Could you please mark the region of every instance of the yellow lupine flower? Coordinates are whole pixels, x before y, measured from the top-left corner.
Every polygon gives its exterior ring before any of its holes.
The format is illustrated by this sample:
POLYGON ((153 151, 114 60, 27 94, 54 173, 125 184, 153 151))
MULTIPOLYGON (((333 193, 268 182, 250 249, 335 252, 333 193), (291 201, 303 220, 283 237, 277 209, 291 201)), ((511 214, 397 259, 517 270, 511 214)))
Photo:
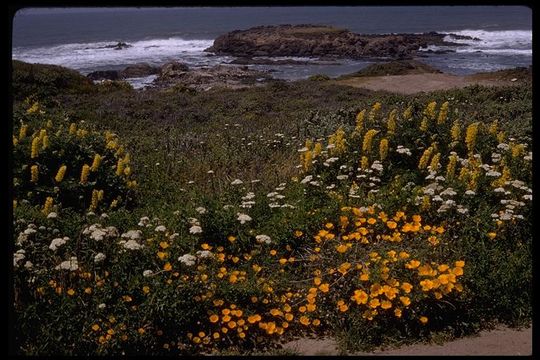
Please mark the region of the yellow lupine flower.
POLYGON ((434 150, 432 146, 430 146, 424 151, 419 161, 418 168, 421 169, 421 170, 426 168, 428 164, 431 157, 432 153, 434 150))
POLYGON ((28 126, 29 125, 25 124, 24 125, 23 124, 19 130, 19 140, 21 140, 25 137, 26 137, 27 132, 28 128, 28 126))
POLYGON ((368 119, 371 122, 373 122, 381 109, 382 106, 381 103, 377 102, 375 103, 374 103, 369 114, 368 119))
POLYGON ((117 163, 116 174, 117 176, 121 176, 123 174, 124 168, 124 163, 122 159, 119 159, 117 163))
POLYGON ((69 134, 71 135, 75 135, 77 131, 77 125, 75 123, 71 123, 69 129, 69 134))
POLYGON ((90 166, 86 164, 84 164, 81 170, 80 182, 81 184, 85 184, 87 182, 89 173, 90 171, 90 166))
POLYGON ((361 169, 366 170, 368 169, 369 165, 369 161, 367 157, 366 156, 362 156, 361 161, 361 169))
POLYGON ((42 139, 41 142, 42 140, 42 150, 45 150, 49 145, 49 138, 46 134, 42 139))
POLYGON ((357 114, 356 119, 356 124, 355 131, 359 132, 359 133, 363 130, 364 126, 364 122, 366 110, 364 109, 357 114))
POLYGON ((322 151, 322 144, 320 142, 316 142, 318 143, 315 143, 312 154, 313 154, 313 157, 317 157, 322 151))
POLYGON ((397 111, 398 110, 394 109, 390 112, 387 123, 387 129, 389 134, 394 134, 396 129, 396 121, 397 111))
POLYGON ((362 151, 365 153, 369 153, 371 150, 373 137, 378 133, 378 131, 374 129, 369 129, 371 130, 368 130, 364 137, 362 147, 362 151))
POLYGON ((385 138, 383 138, 380 142, 379 146, 379 150, 380 160, 382 161, 386 159, 388 152, 388 140, 385 138))
POLYGON ((489 129, 488 131, 490 135, 496 136, 498 131, 498 120, 494 120, 490 125, 489 129))
POLYGON ((31 148, 31 158, 33 159, 37 157, 39 155, 40 139, 39 137, 35 137, 32 141, 31 148))
POLYGON ((94 172, 97 171, 101 163, 102 159, 101 155, 97 154, 95 154, 93 161, 93 162, 90 169, 94 172))
POLYGON ((436 108, 437 104, 435 101, 431 101, 426 107, 423 114, 429 117, 429 119, 434 120, 436 116, 436 108))
POLYGON ((448 100, 441 105, 441 106, 437 120, 437 124, 440 125, 446 122, 447 117, 448 113, 448 107, 449 105, 448 100))
POLYGON ((476 142, 476 138, 479 130, 479 124, 480 123, 476 122, 471 124, 467 127, 465 141, 468 151, 471 152, 473 151, 476 142))
POLYGON ((452 154, 449 158, 449 162, 447 166, 446 177, 450 179, 454 178, 456 166, 457 165, 458 157, 456 154, 452 154))
POLYGON ((454 120, 451 130, 451 137, 452 141, 459 141, 461 134, 461 126, 459 121, 457 119, 455 122, 454 120))
POLYGON ((412 116, 412 105, 406 108, 403 113, 403 118, 406 120, 410 120, 412 116))
POLYGON ((47 197, 45 201, 44 207, 42 211, 42 212, 44 215, 48 215, 51 212, 53 204, 53 198, 51 197, 47 197))
POLYGON ((419 130, 423 132, 427 131, 428 127, 428 119, 427 117, 423 117, 423 118, 420 125, 419 130))
POLYGON ((440 153, 436 153, 431 160, 429 167, 430 170, 433 171, 437 171, 440 167, 440 153))
POLYGON ((91 202, 90 209, 91 211, 95 211, 97 207, 99 199, 98 201, 99 192, 98 191, 94 189, 92 192, 91 202))
POLYGON ((30 171, 31 169, 31 182, 36 183, 37 183, 39 174, 38 166, 36 165, 32 165, 30 171))

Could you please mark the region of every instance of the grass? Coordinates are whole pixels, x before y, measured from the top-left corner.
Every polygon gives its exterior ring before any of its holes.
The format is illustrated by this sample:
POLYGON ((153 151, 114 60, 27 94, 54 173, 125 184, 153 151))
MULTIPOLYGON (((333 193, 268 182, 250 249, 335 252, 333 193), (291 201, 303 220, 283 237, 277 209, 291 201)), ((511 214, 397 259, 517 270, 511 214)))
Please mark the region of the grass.
POLYGON ((387 76, 390 75, 402 75, 428 73, 441 73, 441 71, 421 62, 414 60, 400 60, 398 61, 393 61, 382 63, 371 64, 360 70, 360 71, 349 74, 343 75, 337 78, 338 80, 359 77, 387 76))
MULTIPOLYGON (((14 82, 14 135, 19 134, 20 120, 29 126, 26 137, 16 138, 14 166, 19 188, 13 223, 15 236, 36 227, 14 250, 26 250, 16 273, 17 308, 16 345, 23 354, 135 354, 193 354, 211 351, 250 353, 277 348, 270 308, 290 304, 296 317, 288 325, 295 335, 335 334, 343 348, 352 351, 397 342, 407 342, 443 333, 459 336, 475 331, 494 319, 515 325, 531 321, 531 209, 519 210, 526 222, 519 227, 509 223, 494 231, 491 213, 501 207, 486 175, 476 185, 487 193, 469 201, 462 193, 471 185, 466 172, 463 179, 443 183, 459 192, 457 200, 471 208, 471 216, 447 215, 414 203, 414 197, 428 187, 427 171, 416 168, 423 151, 437 140, 444 173, 451 149, 467 159, 467 148, 462 143, 450 144, 452 122, 459 121, 463 139, 470 124, 481 123, 475 149, 488 164, 498 142, 490 131, 494 119, 513 147, 503 154, 512 176, 531 186, 530 164, 522 159, 518 143, 530 144, 532 137, 532 96, 530 84, 498 88, 475 87, 410 96, 368 91, 316 81, 280 82, 247 89, 217 89, 204 92, 165 90, 135 91, 124 85, 57 88, 52 83, 37 86, 25 80, 14 82), (372 262, 369 285, 384 281, 376 252, 385 260, 395 248, 434 266, 465 260, 464 276, 457 279, 464 292, 449 292, 442 303, 420 291, 414 295, 410 313, 404 310, 402 321, 384 311, 372 321, 354 302, 338 310, 339 301, 347 301, 356 288, 370 289, 356 280, 344 281, 340 274, 345 263, 372 262), (376 203, 390 216, 403 209, 407 215, 422 214, 422 224, 445 227, 436 247, 427 241, 415 241, 404 232, 405 243, 381 241, 347 250, 341 240, 350 230, 336 230, 342 218, 351 216, 342 207, 367 207, 376 203), (209 348, 197 343, 216 330, 207 317, 224 307, 234 311, 233 305, 246 315, 261 314, 267 328, 250 329, 244 342, 230 334, 209 348), (391 144, 376 193, 359 181, 360 198, 348 198, 353 176, 362 174, 361 159, 365 155, 370 164, 379 157, 379 146, 383 135, 391 144), (115 195, 127 192, 125 179, 116 173, 124 154, 107 148, 106 130, 117 134, 119 143, 130 155, 129 167, 138 183, 131 204, 114 209, 108 208, 115 195), (42 200, 48 196, 58 198, 80 190, 82 207, 53 202, 59 218, 46 218, 42 200), (104 166, 89 175, 89 186, 79 182, 81 164, 91 164, 94 152, 105 154, 104 166), (317 292, 317 310, 302 313, 296 300, 282 298, 289 292, 300 299, 308 298, 310 285, 317 292), (197 268, 185 265, 176 258, 208 249, 225 262, 197 259, 197 268), (105 235, 106 242, 94 241, 83 231, 96 223, 117 228, 118 234, 105 235), (119 235, 137 229, 141 231, 143 250, 126 250, 119 235), (75 253, 82 269, 77 276, 50 270, 75 253), (32 159, 30 152, 31 143, 46 129, 51 144, 32 159), (55 187, 53 179, 60 160, 76 170, 55 187), (86 212, 94 189, 108 189, 93 215, 86 212), (70 240, 54 253, 48 248, 52 238, 69 235, 70 240), (346 140, 345 149, 318 153, 315 144, 341 146, 341 133, 346 140), (367 128, 379 130, 372 142, 373 151, 363 150, 367 128), (317 246, 313 239, 325 229, 337 236, 317 246), (446 122, 436 124, 443 102, 450 104, 446 122), (31 164, 39 165, 39 180, 33 184, 28 176, 31 164), (410 161, 395 152, 398 144, 411 148, 410 161), (342 184, 334 179, 348 167, 352 173, 342 184), (89 133, 67 134, 72 122, 89 133), (324 285, 341 287, 326 292, 313 279, 320 276, 324 285), (300 181, 310 175, 322 184, 321 188, 300 181), (254 240, 261 233, 270 236, 272 245, 254 240), (98 252, 107 255, 103 266, 93 260, 98 252), (241 225, 238 213, 250 214, 251 220, 241 225), (340 158, 334 166, 321 164, 332 156, 340 158), (390 131, 391 114, 396 117, 398 130, 390 131), (313 275, 323 266, 334 274, 313 275), (288 204, 294 208, 272 208, 271 203, 288 204), (322 260, 312 263, 309 256, 319 253, 322 260), (422 131, 423 117, 434 115, 422 131), (149 227, 136 225, 147 215, 149 227), (430 319, 425 327, 418 321, 421 315, 430 319), (496 241, 489 240, 486 234, 496 231, 496 241), (367 110, 361 122, 356 115, 363 109, 367 110), (433 115, 428 111, 430 102, 435 102, 433 115), (222 267, 227 267, 227 276, 219 276, 222 267), (156 276, 141 275, 152 268, 156 276), (252 302, 251 298, 265 299, 268 303, 252 302), (31 259, 33 270, 22 265, 31 259), (306 161, 308 152, 317 162, 306 161), (321 318, 321 326, 310 323, 321 318), (244 183, 233 186, 235 178, 244 183), (218 299, 226 302, 216 308, 218 299)), ((401 282, 419 282, 401 258, 390 270, 401 282)), ((382 219, 367 228, 382 236, 389 234, 382 219)))

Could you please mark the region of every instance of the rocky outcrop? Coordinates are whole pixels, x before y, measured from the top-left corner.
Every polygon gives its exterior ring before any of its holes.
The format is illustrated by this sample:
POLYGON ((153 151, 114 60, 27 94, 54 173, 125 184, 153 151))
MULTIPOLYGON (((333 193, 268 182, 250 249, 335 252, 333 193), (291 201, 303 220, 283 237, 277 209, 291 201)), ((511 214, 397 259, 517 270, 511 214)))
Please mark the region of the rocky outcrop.
POLYGON ((189 72, 189 67, 185 64, 175 61, 167 63, 160 67, 159 72, 159 78, 166 79, 170 79, 180 77, 184 75, 188 70, 189 72))
MULTIPOLYGON (((204 51, 222 55, 232 55, 242 57, 265 56, 311 56, 316 57, 329 56, 358 59, 367 58, 408 58, 414 56, 420 48, 425 48, 430 45, 447 46, 462 46, 464 45, 443 40, 447 35, 434 32, 419 34, 357 34, 345 29, 341 29, 333 27, 312 25, 280 25, 278 26, 263 26, 229 32, 216 38, 212 46, 204 51)), ((454 35, 454 39, 473 39, 465 36, 454 35)))
POLYGON ((181 85, 188 88, 200 90, 207 90, 216 86, 221 86, 237 88, 250 86, 261 83, 271 79, 271 76, 265 72, 252 70, 245 66, 218 65, 213 67, 189 68, 183 64, 179 63, 170 63, 164 65, 161 69, 160 74, 154 82, 159 87, 167 87, 177 85, 181 85))
POLYGON ((143 77, 160 73, 160 68, 152 66, 146 63, 139 63, 128 66, 122 70, 109 70, 95 71, 88 74, 87 77, 92 80, 120 80, 130 78, 134 78, 143 77))
POLYGON ((146 63, 137 63, 139 64, 130 65, 125 68, 121 71, 119 73, 120 78, 124 79, 127 78, 134 78, 147 76, 157 74, 159 73, 160 69, 159 67, 154 67, 146 63))

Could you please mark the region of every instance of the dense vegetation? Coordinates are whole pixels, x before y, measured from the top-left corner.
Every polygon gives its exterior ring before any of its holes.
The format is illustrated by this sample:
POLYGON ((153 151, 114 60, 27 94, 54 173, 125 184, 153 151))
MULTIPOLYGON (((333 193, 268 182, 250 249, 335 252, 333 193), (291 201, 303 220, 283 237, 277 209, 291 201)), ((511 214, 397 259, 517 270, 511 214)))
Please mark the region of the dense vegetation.
POLYGON ((516 325, 531 321, 532 220, 531 85, 497 88, 476 87, 414 96, 400 96, 331 85, 323 81, 302 81, 236 90, 224 89, 196 92, 178 89, 135 91, 120 82, 65 91, 53 84, 35 87, 16 72, 14 76, 13 148, 15 344, 23 354, 190 354, 223 351, 257 351, 277 347, 281 340, 305 334, 333 334, 350 351, 383 343, 428 338, 439 333, 460 337, 497 320, 516 325))

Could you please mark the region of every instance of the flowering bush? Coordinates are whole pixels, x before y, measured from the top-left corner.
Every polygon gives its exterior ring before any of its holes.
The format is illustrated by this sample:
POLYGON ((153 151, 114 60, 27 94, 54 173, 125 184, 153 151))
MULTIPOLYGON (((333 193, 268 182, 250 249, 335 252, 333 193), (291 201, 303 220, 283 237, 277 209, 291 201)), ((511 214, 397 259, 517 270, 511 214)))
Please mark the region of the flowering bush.
POLYGON ((24 118, 15 119, 13 142, 14 178, 14 205, 20 202, 40 207, 45 215, 58 210, 60 206, 78 211, 94 211, 104 209, 111 209, 133 203, 135 189, 138 183, 133 178, 132 169, 130 165, 130 156, 115 134, 107 131, 103 133, 85 128, 83 123, 78 124, 74 123, 64 126, 63 120, 49 117, 40 107, 39 102, 34 102, 27 110, 24 118))
POLYGON ((391 333, 401 337, 427 335, 430 331, 461 326, 478 314, 510 308, 512 292, 530 282, 531 200, 531 159, 529 140, 506 137, 496 123, 461 123, 448 101, 439 106, 433 100, 422 108, 410 106, 384 114, 381 102, 361 112, 327 138, 307 139, 300 152, 297 176, 285 180, 268 193, 258 190, 258 182, 232 177, 223 182, 223 192, 202 197, 187 193, 185 202, 174 204, 177 210, 135 218, 110 205, 119 195, 128 200, 133 181, 126 156, 111 133, 102 134, 75 128, 52 130, 37 127, 32 138, 21 125, 14 141, 17 184, 14 256, 18 346, 23 353, 110 354, 187 354, 210 353, 222 350, 278 347, 279 341, 302 335, 348 332, 352 339, 356 334, 365 341, 391 333), (92 212, 72 218, 61 212, 45 217, 38 215, 60 205, 92 212), (504 271, 520 272, 509 285, 504 271))

